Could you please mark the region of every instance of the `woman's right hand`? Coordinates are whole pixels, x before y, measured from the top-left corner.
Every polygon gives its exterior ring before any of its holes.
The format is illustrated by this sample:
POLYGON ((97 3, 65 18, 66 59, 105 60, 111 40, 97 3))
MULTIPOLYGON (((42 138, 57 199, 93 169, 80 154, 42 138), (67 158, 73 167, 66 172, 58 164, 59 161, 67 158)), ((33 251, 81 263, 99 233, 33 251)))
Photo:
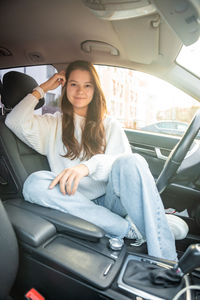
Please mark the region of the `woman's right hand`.
POLYGON ((60 72, 55 74, 49 79, 45 82, 40 85, 40 86, 43 90, 45 93, 49 91, 49 90, 53 90, 57 88, 60 85, 64 86, 65 82, 66 82, 65 73, 66 72, 62 71, 60 72))
POLYGON ((83 177, 88 176, 89 172, 88 168, 84 164, 80 164, 73 167, 68 168, 64 169, 61 173, 57 175, 50 185, 49 188, 52 189, 58 184, 60 185, 60 190, 63 195, 67 194, 66 193, 66 191, 68 195, 72 195, 76 192, 80 181, 83 177))

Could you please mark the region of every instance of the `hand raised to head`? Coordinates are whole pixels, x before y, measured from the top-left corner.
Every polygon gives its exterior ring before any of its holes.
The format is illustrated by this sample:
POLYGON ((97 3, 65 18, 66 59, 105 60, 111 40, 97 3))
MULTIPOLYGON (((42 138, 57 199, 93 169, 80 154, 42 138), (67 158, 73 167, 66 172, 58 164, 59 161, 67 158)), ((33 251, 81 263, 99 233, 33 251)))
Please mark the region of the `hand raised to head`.
POLYGON ((60 72, 55 74, 49 79, 45 82, 40 85, 40 86, 44 91, 45 93, 49 91, 49 90, 53 90, 57 88, 57 87, 61 85, 62 86, 64 86, 65 82, 66 82, 65 73, 66 72, 62 71, 60 72))

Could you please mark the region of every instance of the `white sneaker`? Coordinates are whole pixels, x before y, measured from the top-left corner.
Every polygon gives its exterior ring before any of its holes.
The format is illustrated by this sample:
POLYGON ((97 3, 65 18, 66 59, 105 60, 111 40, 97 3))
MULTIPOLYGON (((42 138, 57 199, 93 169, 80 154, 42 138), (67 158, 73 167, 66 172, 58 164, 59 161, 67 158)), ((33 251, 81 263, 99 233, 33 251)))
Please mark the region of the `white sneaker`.
POLYGON ((175 240, 179 240, 183 239, 187 236, 189 229, 188 225, 187 224, 184 220, 179 217, 175 215, 170 214, 166 214, 167 220, 170 228, 173 234, 174 234, 175 240))

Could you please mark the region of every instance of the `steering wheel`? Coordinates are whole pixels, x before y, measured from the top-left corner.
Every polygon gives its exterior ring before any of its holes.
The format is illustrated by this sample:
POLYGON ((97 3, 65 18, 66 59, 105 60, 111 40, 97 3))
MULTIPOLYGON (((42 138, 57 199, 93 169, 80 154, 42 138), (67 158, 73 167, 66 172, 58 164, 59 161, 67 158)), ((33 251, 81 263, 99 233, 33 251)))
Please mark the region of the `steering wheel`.
POLYGON ((157 187, 160 194, 164 191, 167 186, 181 164, 184 159, 198 132, 200 128, 200 110, 198 110, 191 122, 185 133, 177 144, 171 152, 167 159, 161 172, 156 182, 157 187))

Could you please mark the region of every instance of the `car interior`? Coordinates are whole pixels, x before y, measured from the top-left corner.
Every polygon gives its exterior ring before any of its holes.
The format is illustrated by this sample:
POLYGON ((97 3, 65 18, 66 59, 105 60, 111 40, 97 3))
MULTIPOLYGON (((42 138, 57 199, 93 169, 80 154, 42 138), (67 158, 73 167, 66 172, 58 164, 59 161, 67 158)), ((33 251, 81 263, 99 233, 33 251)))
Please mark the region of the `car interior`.
MULTIPOLYGON (((183 136, 171 136, 125 128, 125 132, 132 148, 133 153, 138 153, 146 159, 154 177, 165 208, 175 208, 178 213, 187 209, 188 216, 177 214, 187 225, 189 229, 181 240, 176 240, 176 246, 179 262, 170 261, 149 256, 145 244, 138 247, 133 245, 131 240, 125 239, 121 245, 114 239, 109 239, 101 228, 75 216, 27 202, 23 199, 22 188, 25 180, 32 172, 50 169, 47 158, 36 152, 25 144, 6 127, 5 122, 6 115, 29 93, 39 84, 33 77, 14 69, 28 66, 53 65, 58 72, 66 68, 70 62, 79 59, 87 60, 97 65, 122 67, 150 74, 172 84, 200 102, 200 78, 177 63, 176 59, 182 47, 191 45, 197 41, 200 35, 200 5, 197 0, 171 1, 145 0, 115 0, 77 0, 73 1, 67 0, 0 1, 1 28, 0 37, 0 69, 5 70, 0 83, 1 106, 0 129, 0 280, 0 299, 11 300, 25 299, 70 300, 83 299, 90 300, 111 299, 115 300, 142 299, 200 299, 200 189, 199 158, 200 148, 199 141, 195 139, 200 130, 200 111, 197 111, 183 136)), ((44 105, 44 99, 40 99, 36 111, 44 105)))

